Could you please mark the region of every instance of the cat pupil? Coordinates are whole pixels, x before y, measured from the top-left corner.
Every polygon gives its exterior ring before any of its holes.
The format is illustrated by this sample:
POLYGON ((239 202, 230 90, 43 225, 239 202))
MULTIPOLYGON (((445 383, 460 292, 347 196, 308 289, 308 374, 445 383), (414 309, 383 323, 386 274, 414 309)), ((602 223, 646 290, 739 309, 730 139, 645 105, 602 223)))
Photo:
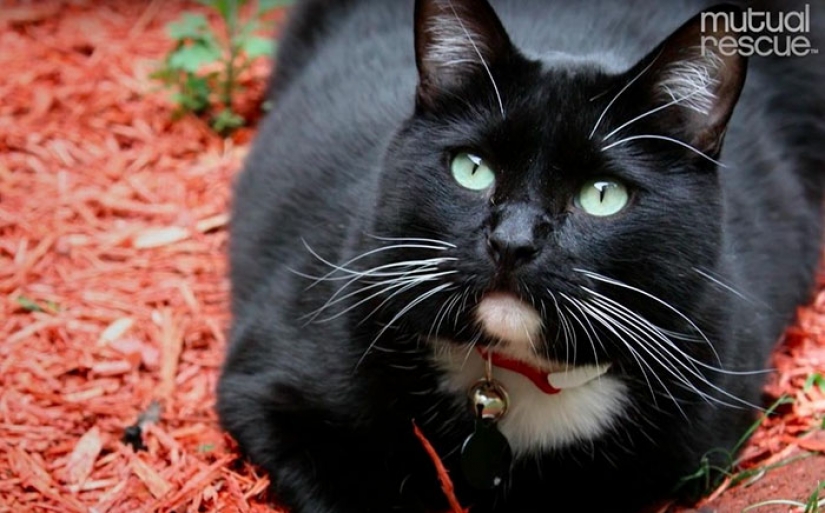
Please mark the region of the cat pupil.
POLYGON ((479 157, 471 154, 468 154, 468 159, 474 164, 473 168, 471 172, 473 175, 478 171, 481 166, 483 160, 479 157))
POLYGON ((611 187, 609 183, 604 182, 600 182, 595 184, 595 186, 599 191, 600 196, 599 197, 600 202, 604 203, 605 196, 607 193, 608 188, 611 187))

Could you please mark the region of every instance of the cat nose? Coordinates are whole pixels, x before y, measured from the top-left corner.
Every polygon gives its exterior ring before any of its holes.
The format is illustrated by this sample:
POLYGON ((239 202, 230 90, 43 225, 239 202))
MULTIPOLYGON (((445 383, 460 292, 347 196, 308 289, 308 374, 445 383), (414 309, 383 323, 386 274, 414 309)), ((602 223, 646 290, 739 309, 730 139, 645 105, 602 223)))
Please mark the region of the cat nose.
POLYGON ((539 251, 539 247, 536 237, 536 230, 540 212, 536 208, 525 205, 518 205, 501 210, 498 218, 498 222, 488 235, 488 249, 494 261, 503 268, 512 269, 530 262, 536 257, 539 251))

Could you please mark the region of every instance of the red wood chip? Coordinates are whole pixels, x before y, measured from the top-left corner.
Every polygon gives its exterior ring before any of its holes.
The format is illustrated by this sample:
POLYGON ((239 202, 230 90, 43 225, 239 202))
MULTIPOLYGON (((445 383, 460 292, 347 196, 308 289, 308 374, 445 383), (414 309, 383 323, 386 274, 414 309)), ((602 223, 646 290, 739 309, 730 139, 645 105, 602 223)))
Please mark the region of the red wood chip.
POLYGON ((74 449, 70 455, 66 467, 69 483, 74 484, 82 484, 87 480, 91 473, 95 463, 103 447, 100 430, 95 426, 85 433, 78 441, 74 449))

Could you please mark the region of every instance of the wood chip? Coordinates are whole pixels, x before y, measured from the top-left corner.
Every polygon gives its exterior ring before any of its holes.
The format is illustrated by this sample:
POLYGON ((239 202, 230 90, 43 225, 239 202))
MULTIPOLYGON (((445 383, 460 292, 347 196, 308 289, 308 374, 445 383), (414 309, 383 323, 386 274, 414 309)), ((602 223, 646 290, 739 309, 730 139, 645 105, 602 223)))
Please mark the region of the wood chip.
POLYGON ((196 224, 196 228, 200 233, 205 233, 225 227, 229 222, 229 213, 223 213, 198 221, 196 224))
POLYGON ((171 227, 149 229, 141 232, 134 237, 132 244, 134 248, 141 249, 156 248, 173 244, 187 239, 190 235, 190 231, 184 228, 171 226, 171 227))
POLYGON ((116 341, 125 335, 134 324, 134 319, 128 317, 124 317, 112 322, 101 334, 98 343, 102 345, 110 344, 116 341))
POLYGON ((99 428, 95 426, 85 433, 78 441, 74 449, 70 455, 66 468, 69 484, 82 485, 87 480, 102 449, 103 445, 99 428))
POLYGON ((137 456, 133 455, 130 462, 131 468, 137 477, 144 483, 151 494, 157 499, 162 498, 173 489, 173 486, 158 474, 159 473, 137 456))

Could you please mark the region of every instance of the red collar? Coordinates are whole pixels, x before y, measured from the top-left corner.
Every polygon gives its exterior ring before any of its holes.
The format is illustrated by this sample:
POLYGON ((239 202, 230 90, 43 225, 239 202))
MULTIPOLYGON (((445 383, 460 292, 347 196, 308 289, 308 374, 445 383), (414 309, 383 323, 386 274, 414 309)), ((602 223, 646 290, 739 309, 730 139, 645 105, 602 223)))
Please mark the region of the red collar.
POLYGON ((562 389, 557 389, 551 385, 548 379, 548 373, 519 360, 512 359, 494 351, 488 351, 487 348, 476 346, 477 351, 485 360, 489 357, 493 365, 522 375, 528 379, 538 388, 543 392, 550 395, 560 393, 562 389))

